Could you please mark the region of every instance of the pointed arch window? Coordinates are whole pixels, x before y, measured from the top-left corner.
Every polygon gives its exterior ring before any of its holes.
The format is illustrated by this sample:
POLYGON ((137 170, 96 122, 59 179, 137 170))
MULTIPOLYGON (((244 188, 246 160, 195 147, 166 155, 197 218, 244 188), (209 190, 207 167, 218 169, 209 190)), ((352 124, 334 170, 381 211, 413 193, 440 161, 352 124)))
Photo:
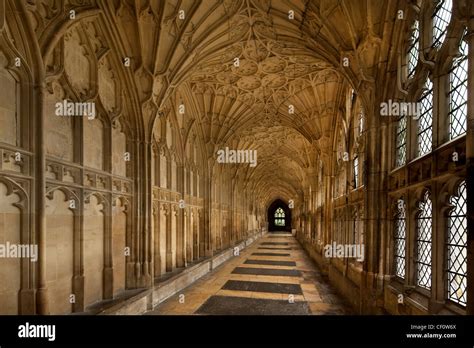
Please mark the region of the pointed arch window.
POLYGON ((274 215, 275 221, 275 226, 285 226, 285 214, 284 210, 281 207, 276 210, 274 215))
POLYGON ((447 258, 447 295, 448 299, 461 305, 466 306, 467 300, 466 296, 467 280, 467 205, 466 182, 464 180, 459 186, 456 195, 450 196, 450 203, 453 207, 448 216, 448 233, 446 242, 447 258))
POLYGON ((432 148, 432 131, 433 109, 433 85, 429 77, 426 82, 424 87, 424 91, 419 101, 421 105, 421 112, 419 116, 418 123, 417 142, 418 140, 417 155, 422 156, 430 152, 432 148))
POLYGON ((419 204, 419 213, 416 219, 416 262, 415 260, 416 268, 416 284, 421 287, 428 289, 431 289, 432 257, 431 259, 432 236, 432 202, 430 198, 430 193, 427 191, 424 196, 423 200, 419 204))
POLYGON ((394 223, 394 263, 395 275, 403 279, 405 278, 406 250, 406 214, 405 203, 403 199, 399 199, 397 203, 397 212, 395 216, 394 223))
POLYGON ((449 75, 450 84, 449 87, 449 138, 453 139, 465 133, 467 129, 467 97, 468 93, 467 88, 468 66, 468 45, 464 38, 467 32, 465 32, 459 46, 460 55, 454 60, 452 68, 449 75))
POLYGON ((447 29, 451 19, 452 7, 452 0, 440 0, 437 5, 433 13, 432 19, 433 29, 433 42, 432 47, 440 47, 443 43, 446 37, 447 29))

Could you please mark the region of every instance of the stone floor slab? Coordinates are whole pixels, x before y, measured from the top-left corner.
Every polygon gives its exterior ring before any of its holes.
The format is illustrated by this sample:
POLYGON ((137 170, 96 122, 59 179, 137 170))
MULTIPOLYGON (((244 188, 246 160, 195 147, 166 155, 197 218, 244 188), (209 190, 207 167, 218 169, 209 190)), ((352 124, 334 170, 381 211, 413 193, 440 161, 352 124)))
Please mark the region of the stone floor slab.
POLYGON ((305 315, 310 314, 310 312, 307 302, 296 302, 292 303, 282 300, 276 300, 260 299, 220 296, 211 296, 196 312, 196 314, 217 315, 305 315))
POLYGON ((287 261, 267 260, 260 260, 248 259, 243 263, 246 264, 265 265, 269 265, 288 266, 296 266, 296 262, 292 261, 287 261))
POLYGON ((291 255, 287 253, 253 253, 250 255, 265 256, 283 256, 287 257, 291 255))
POLYGON ((283 276, 297 277, 301 276, 301 272, 296 270, 277 269, 259 268, 236 267, 232 272, 234 274, 245 274, 260 275, 283 276))
POLYGON ((221 289, 230 290, 246 291, 259 292, 278 293, 283 294, 303 294, 302 290, 299 284, 285 284, 277 283, 261 282, 245 281, 241 281, 229 280, 221 289))

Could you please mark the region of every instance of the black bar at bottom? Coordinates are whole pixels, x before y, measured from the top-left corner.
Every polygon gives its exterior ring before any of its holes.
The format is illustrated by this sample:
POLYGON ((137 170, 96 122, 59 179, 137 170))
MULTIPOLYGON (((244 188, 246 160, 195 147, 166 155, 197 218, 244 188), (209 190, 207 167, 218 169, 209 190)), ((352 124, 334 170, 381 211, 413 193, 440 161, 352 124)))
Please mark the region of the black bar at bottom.
POLYGON ((324 345, 343 344, 347 345, 360 344, 376 344, 380 346, 391 344, 426 345, 431 347, 435 345, 460 346, 474 346, 474 316, 289 316, 0 316, 0 347, 5 348, 15 345, 53 346, 59 344, 63 345, 72 344, 123 344, 133 346, 148 344, 217 344, 221 345, 238 344, 291 344, 311 344, 324 345), (50 341, 46 338, 19 338, 19 328, 22 325, 55 325, 55 341, 50 341))

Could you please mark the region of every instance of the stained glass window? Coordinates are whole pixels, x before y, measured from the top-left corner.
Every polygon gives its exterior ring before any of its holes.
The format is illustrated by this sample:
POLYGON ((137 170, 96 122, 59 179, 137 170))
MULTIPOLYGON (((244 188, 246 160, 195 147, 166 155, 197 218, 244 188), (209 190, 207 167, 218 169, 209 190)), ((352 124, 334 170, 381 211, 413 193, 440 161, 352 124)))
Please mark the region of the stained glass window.
POLYGON ((432 204, 428 190, 424 196, 423 201, 419 202, 419 207, 420 211, 416 219, 416 259, 415 261, 416 267, 417 285, 427 289, 431 289, 431 272, 432 274, 431 266, 432 262, 431 257, 432 233, 432 204))
POLYGON ((454 208, 450 212, 448 218, 447 253, 447 293, 448 299, 464 306, 466 305, 467 273, 467 217, 466 219, 467 208, 466 181, 460 184, 456 195, 451 196, 450 203, 454 208))
POLYGON ((405 278, 405 264, 406 242, 406 215, 405 204, 404 200, 400 199, 397 203, 397 212, 394 221, 394 261, 395 275, 403 279, 405 278))
POLYGON ((467 96, 468 58, 467 60, 468 52, 468 44, 462 39, 459 47, 460 51, 460 55, 454 60, 452 68, 450 72, 449 106, 449 136, 451 140, 465 133, 467 129, 467 96))
POLYGON ((275 212, 274 216, 275 220, 275 225, 278 226, 285 226, 285 213, 282 208, 278 208, 275 212))

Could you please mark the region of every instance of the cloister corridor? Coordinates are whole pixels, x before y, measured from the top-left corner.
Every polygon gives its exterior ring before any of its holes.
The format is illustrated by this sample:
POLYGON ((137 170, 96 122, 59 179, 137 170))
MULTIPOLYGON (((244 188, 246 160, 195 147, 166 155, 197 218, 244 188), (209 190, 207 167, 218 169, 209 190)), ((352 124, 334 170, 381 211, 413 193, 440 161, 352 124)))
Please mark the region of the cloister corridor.
POLYGON ((291 234, 279 233, 269 233, 214 271, 205 276, 188 288, 178 294, 173 296, 146 314, 151 315, 189 315, 193 314, 210 315, 306 315, 310 314, 321 315, 336 315, 351 314, 351 311, 341 298, 334 291, 296 240, 291 234))
POLYGON ((189 320, 216 319, 215 315, 295 315, 311 320, 358 316, 449 316, 465 319, 474 313, 474 0, 0 0, 0 314, 16 319, 87 316, 94 319, 106 315, 136 315, 141 320, 175 320, 170 315, 189 315, 189 320))

